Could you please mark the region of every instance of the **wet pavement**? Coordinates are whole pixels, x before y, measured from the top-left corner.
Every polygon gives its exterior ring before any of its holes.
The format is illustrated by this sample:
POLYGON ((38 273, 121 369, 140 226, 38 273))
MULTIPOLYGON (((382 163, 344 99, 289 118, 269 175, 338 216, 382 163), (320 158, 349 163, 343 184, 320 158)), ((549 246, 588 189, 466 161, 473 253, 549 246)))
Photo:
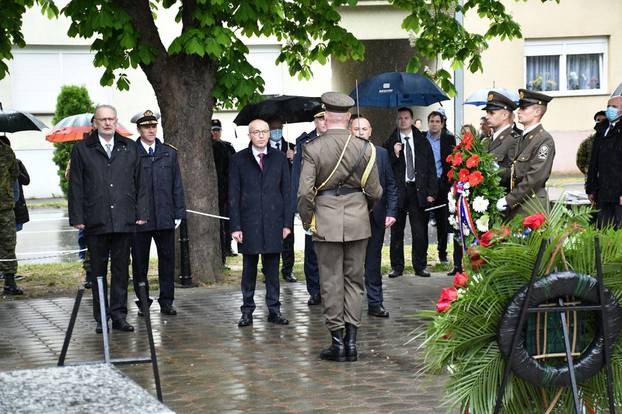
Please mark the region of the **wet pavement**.
MULTIPOLYGON (((200 288, 176 291, 178 316, 161 316, 156 302, 151 310, 165 404, 178 413, 426 413, 446 411, 440 404, 444 380, 442 376, 418 373, 421 367, 416 344, 404 345, 414 329, 423 326, 423 321, 414 315, 420 310, 432 308, 442 288, 451 284, 451 278, 438 273, 427 279, 406 275, 396 279, 385 279, 385 305, 392 315, 389 319, 374 318, 364 314, 359 340, 360 361, 352 363, 332 363, 319 360, 318 354, 330 341, 324 326, 320 307, 308 307, 305 283, 285 284, 281 286, 282 312, 291 321, 289 326, 277 326, 267 322, 263 286, 257 286, 254 326, 237 328, 241 296, 237 287, 200 288)), ((69 297, 56 299, 13 301, 0 304, 0 371, 54 366, 59 355, 74 299, 69 297)), ((94 332, 95 325, 91 316, 91 300, 88 291, 80 310, 66 363, 102 359, 102 337, 94 332)), ((112 357, 146 356, 149 349, 144 325, 136 313, 136 308, 132 302, 128 319, 137 328, 135 333, 111 332, 112 357)), ((155 396, 155 391, 150 364, 119 367, 123 372, 155 396)))

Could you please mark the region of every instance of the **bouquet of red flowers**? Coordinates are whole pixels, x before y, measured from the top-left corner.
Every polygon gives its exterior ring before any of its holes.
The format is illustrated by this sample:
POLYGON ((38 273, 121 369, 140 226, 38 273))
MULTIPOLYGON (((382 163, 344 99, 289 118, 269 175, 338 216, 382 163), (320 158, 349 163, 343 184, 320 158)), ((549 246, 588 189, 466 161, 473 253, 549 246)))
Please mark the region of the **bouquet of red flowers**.
POLYGON ((473 137, 468 129, 464 134, 460 142, 446 160, 452 167, 448 174, 447 179, 453 183, 452 189, 448 195, 448 205, 450 213, 450 223, 458 233, 464 250, 474 243, 479 243, 480 235, 490 229, 493 224, 501 221, 502 217, 495 207, 498 199, 504 196, 504 189, 499 185, 500 179, 497 174, 498 166, 495 161, 494 155, 489 153, 481 142, 473 137))

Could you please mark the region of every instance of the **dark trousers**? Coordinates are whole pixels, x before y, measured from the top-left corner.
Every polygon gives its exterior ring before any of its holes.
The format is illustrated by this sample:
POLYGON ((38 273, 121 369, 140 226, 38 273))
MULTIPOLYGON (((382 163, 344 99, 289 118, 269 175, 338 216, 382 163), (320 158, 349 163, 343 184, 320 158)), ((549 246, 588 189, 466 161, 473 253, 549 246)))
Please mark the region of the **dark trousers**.
MULTIPOLYGON (((432 210, 433 215, 436 220, 438 251, 439 260, 443 261, 447 261, 447 252, 448 236, 449 224, 448 219, 449 213, 447 204, 443 207, 432 210)), ((446 201, 441 201, 440 204, 446 204, 446 201)))
POLYGON ((460 242, 458 241, 459 235, 459 233, 454 233, 453 242, 453 258, 454 268, 458 268, 461 272, 463 270, 462 263, 463 255, 462 246, 460 242))
MULTIPOLYGON (((262 269, 265 276, 266 296, 266 304, 270 313, 278 313, 280 310, 279 293, 280 295, 279 274, 279 253, 271 253, 269 254, 261 254, 262 264, 262 269)), ((254 294, 256 285, 257 271, 257 267, 260 254, 243 254, 243 268, 242 273, 241 288, 243 299, 243 304, 240 309, 242 313, 248 314, 252 314, 256 307, 254 300, 254 294)))
POLYGON ((391 228, 390 257, 392 269, 402 272, 404 269, 404 230, 406 223, 406 217, 408 216, 410 223, 412 238, 412 263, 415 271, 425 270, 427 263, 428 233, 427 229, 428 216, 425 210, 425 206, 420 206, 417 197, 417 190, 414 184, 412 185, 406 184, 406 195, 403 207, 398 209, 398 213, 396 218, 396 222, 391 228))
POLYGON ((152 239, 155 241, 158 258, 158 274, 160 290, 159 300, 160 306, 171 306, 174 300, 175 246, 175 229, 144 231, 134 233, 132 243, 132 264, 134 289, 138 299, 138 286, 139 282, 146 282, 146 294, 149 298, 149 287, 147 275, 148 273, 150 248, 152 239))
POLYGON ((283 241, 283 249, 281 255, 282 259, 281 275, 287 275, 292 273, 295 259, 294 252, 294 232, 292 231, 283 241))
POLYGON ((597 206, 599 210, 597 214, 597 227, 602 228, 611 225, 616 229, 622 228, 622 206, 619 205, 619 203, 599 202, 597 206))
POLYGON ((371 228, 371 238, 368 240, 365 261, 365 284, 367 292, 368 307, 381 306, 383 303, 381 266, 381 259, 383 243, 384 239, 385 227, 376 225, 372 219, 371 228))
POLYGON ((320 295, 320 290, 319 269, 318 267, 317 256, 314 249, 313 240, 311 235, 305 235, 304 265, 304 270, 306 281, 307 290, 310 295, 320 295))
POLYGON ((91 261, 91 276, 93 299, 93 311, 95 320, 100 321, 100 316, 97 277, 103 275, 105 304, 108 315, 114 320, 125 319, 127 314, 127 295, 129 274, 128 273, 131 238, 131 233, 113 233, 90 236, 87 231, 86 239, 91 261), (109 256, 111 261, 110 306, 108 305, 107 292, 107 283, 106 279, 109 256))

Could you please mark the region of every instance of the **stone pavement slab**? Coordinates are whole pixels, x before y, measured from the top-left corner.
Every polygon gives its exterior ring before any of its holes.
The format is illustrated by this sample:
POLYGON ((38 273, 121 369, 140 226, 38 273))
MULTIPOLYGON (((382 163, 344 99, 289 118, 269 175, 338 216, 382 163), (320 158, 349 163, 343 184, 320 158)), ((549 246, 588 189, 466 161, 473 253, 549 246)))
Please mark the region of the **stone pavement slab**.
MULTIPOLYGON (((333 363, 319 360, 319 352, 330 343, 319 306, 309 307, 306 303, 308 297, 304 283, 281 284, 282 313, 291 321, 289 326, 268 324, 263 285, 259 281, 256 293, 257 308, 252 327, 238 328, 236 324, 240 314, 241 295, 237 287, 177 289, 178 316, 161 315, 156 301, 152 309, 152 320, 165 404, 178 413, 428 413, 448 411, 442 405, 444 377, 418 373, 421 367, 416 344, 404 345, 413 330, 422 326, 423 321, 414 315, 420 310, 433 308, 441 288, 450 286, 452 279, 439 273, 428 279, 405 275, 396 279, 384 279, 385 305, 392 315, 389 319, 369 317, 365 312, 358 339, 360 360, 354 363, 333 363)), ((61 349, 74 298, 56 298, 6 302, 0 305, 0 371, 55 366, 61 349)), ((88 291, 82 304, 67 357, 67 363, 103 359, 101 336, 94 333, 95 324, 91 315, 91 300, 88 291)), ((130 313, 127 320, 137 328, 135 333, 110 332, 112 358, 149 355, 145 328, 131 299, 130 313)), ((123 372, 154 396, 155 390, 150 364, 119 366, 123 372)))

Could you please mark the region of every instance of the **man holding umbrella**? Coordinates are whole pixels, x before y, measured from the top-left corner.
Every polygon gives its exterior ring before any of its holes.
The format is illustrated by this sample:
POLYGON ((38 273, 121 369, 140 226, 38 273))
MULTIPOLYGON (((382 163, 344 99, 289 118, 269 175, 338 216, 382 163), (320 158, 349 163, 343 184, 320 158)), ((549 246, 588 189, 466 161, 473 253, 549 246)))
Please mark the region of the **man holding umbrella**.
POLYGON ((14 192, 15 184, 19 174, 18 165, 15 155, 11 147, 3 143, 0 143, 0 260, 0 271, 4 276, 4 286, 3 293, 9 295, 19 295, 23 294, 22 290, 18 288, 15 282, 15 274, 17 270, 17 262, 15 253, 16 239, 16 231, 14 207, 15 207, 15 196, 14 192))
POLYGON ((353 136, 346 131, 351 114, 347 111, 354 105, 354 100, 345 94, 334 92, 327 92, 322 95, 322 102, 325 106, 326 134, 306 144, 303 150, 303 161, 298 194, 298 209, 304 229, 311 231, 318 260, 323 310, 327 326, 331 334, 331 345, 319 354, 322 359, 334 361, 356 361, 358 357, 356 345, 357 330, 360 324, 364 291, 364 266, 367 241, 371 234, 369 212, 382 195, 375 158, 375 149, 368 141, 353 136))

